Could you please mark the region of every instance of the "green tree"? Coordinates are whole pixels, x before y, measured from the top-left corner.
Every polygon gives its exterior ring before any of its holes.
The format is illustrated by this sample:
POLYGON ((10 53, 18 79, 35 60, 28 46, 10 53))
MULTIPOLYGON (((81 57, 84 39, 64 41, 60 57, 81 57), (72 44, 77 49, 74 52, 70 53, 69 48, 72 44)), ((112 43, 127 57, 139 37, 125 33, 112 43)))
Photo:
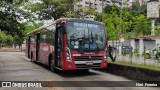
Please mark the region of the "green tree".
POLYGON ((13 39, 12 35, 6 35, 5 38, 5 42, 4 42, 6 46, 12 47, 13 43, 13 39))
POLYGON ((26 39, 27 33, 28 33, 33 30, 43 25, 42 23, 28 22, 30 23, 26 22, 28 23, 23 23, 23 25, 25 28, 24 27, 24 32, 23 32, 25 36, 26 39))
MULTIPOLYGON (((106 6, 104 10, 105 14, 104 19, 105 23, 104 21, 106 27, 108 38, 114 40, 118 40, 120 36, 124 37, 125 36, 125 38, 129 38, 130 35, 127 35, 126 37, 126 34, 129 34, 127 33, 132 31, 131 26, 132 28, 133 16, 129 10, 129 9, 130 8, 126 7, 122 9, 116 6, 112 5, 113 6, 106 6)), ((96 12, 95 17, 96 15, 95 20, 102 21, 102 17, 101 13, 97 13, 96 12)))
POLYGON ((120 17, 120 16, 113 12, 114 13, 109 14, 105 14, 105 18, 104 16, 105 20, 105 23, 104 21, 107 32, 107 35, 110 40, 118 40, 120 36, 125 36, 125 34, 128 33, 126 32, 130 30, 130 27, 132 23, 132 21, 128 21, 127 17, 128 16, 126 15, 130 13, 127 13, 126 12, 124 17, 120 17))
POLYGON ((105 13, 110 14, 114 12, 115 13, 119 15, 120 13, 120 8, 114 5, 107 5, 106 7, 105 5, 104 11, 105 13))
POLYGON ((39 19, 50 19, 54 18, 55 20, 62 17, 66 17, 68 14, 73 12, 73 8, 75 3, 77 0, 40 0, 43 2, 41 3, 29 3, 26 7, 26 9, 31 10, 31 11, 36 13, 39 17, 39 19))
POLYGON ((113 14, 105 14, 104 18, 105 16, 105 22, 104 20, 105 25, 108 38, 108 39, 112 40, 116 40, 117 38, 117 36, 119 31, 119 27, 120 23, 119 25, 120 21, 119 23, 120 19, 115 13, 113 14))
POLYGON ((13 39, 12 35, 8 35, 3 32, 0 32, 0 47, 5 46, 3 45, 11 47, 13 44, 13 39))
POLYGON ((141 14, 138 16, 134 17, 134 21, 136 22, 132 23, 135 25, 133 25, 134 27, 134 34, 135 36, 140 35, 149 35, 151 31, 150 24, 146 17, 142 14, 141 14))
POLYGON ((132 8, 130 10, 134 16, 135 15, 144 14, 146 17, 147 13, 147 5, 146 4, 142 5, 141 6, 138 0, 137 1, 133 3, 132 8))
POLYGON ((102 22, 102 13, 95 13, 94 16, 95 14, 94 20, 102 22))
POLYGON ((70 13, 67 13, 66 17, 67 15, 67 17, 76 18, 83 18, 88 15, 94 15, 95 13, 95 9, 94 8, 86 7, 79 7, 79 8, 70 13))
POLYGON ((24 27, 25 28, 24 24, 22 24, 22 21, 25 19, 29 19, 33 16, 29 13, 28 12, 30 11, 25 11, 25 10, 20 8, 20 6, 22 6, 29 0, 22 0, 24 1, 18 0, 1 0, 0 3, 0 27, 1 31, 5 32, 6 37, 5 38, 4 42, 3 43, 10 46, 14 43, 15 43, 17 42, 13 40, 13 37, 17 35, 18 35, 19 39, 18 41, 20 41, 22 43, 24 39, 24 29, 25 31, 24 27))
POLYGON ((5 38, 6 34, 4 32, 0 32, 0 47, 4 44, 5 40, 5 38))
POLYGON ((160 34, 160 23, 158 23, 155 27, 155 34, 160 34))
POLYGON ((24 40, 24 38, 22 38, 18 35, 15 35, 13 38, 13 42, 15 43, 13 43, 15 47, 18 46, 20 47, 18 48, 20 48, 24 40))
MULTIPOLYGON (((28 19, 30 16, 31 15, 27 12, 26 12, 18 7, 17 5, 19 4, 15 3, 21 0, 10 0, 4 1, 6 0, 2 0, 1 2, 0 0, 0 18, 1 16, 0 21, 0 28, 1 30, 6 32, 7 34, 11 34, 12 36, 16 34, 20 34, 21 35, 20 31, 19 33, 20 28, 19 28, 21 24, 21 21, 25 19, 28 19), (6 2, 8 1, 9 1, 10 2, 6 2), (10 3, 11 2, 13 3, 10 3)), ((22 30, 21 32, 23 32, 22 30)))

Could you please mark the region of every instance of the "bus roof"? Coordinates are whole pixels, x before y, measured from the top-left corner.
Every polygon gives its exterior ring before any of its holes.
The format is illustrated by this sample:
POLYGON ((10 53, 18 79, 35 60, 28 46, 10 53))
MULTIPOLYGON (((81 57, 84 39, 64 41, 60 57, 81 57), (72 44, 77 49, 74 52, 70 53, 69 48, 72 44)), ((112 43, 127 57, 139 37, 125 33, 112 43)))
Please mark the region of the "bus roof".
POLYGON ((103 24, 103 23, 98 21, 88 20, 76 18, 65 18, 67 22, 68 21, 73 21, 84 22, 97 24, 103 24))
POLYGON ((80 19, 76 18, 61 18, 59 19, 58 19, 47 24, 45 24, 42 26, 28 33, 27 35, 31 35, 33 33, 38 32, 44 29, 45 28, 46 28, 54 24, 61 23, 63 21, 67 22, 72 21, 84 22, 96 24, 102 24, 103 26, 103 23, 101 22, 89 20, 80 19))

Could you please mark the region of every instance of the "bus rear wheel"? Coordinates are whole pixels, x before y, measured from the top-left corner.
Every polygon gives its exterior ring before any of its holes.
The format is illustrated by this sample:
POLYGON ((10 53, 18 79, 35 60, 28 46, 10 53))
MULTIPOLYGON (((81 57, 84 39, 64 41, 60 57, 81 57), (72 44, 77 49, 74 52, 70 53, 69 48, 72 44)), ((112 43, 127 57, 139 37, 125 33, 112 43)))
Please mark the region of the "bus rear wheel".
POLYGON ((56 69, 54 64, 53 64, 52 60, 49 60, 49 70, 52 72, 57 72, 57 69, 56 69))
POLYGON ((53 69, 55 69, 53 63, 51 61, 50 66, 50 71, 52 72, 56 71, 53 69))

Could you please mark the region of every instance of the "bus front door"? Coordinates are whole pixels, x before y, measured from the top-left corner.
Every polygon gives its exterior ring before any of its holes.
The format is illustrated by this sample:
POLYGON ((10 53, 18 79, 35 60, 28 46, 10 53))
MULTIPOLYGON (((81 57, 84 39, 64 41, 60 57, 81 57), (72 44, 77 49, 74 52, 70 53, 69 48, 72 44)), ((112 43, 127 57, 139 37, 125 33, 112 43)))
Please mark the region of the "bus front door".
POLYGON ((56 48, 55 57, 56 55, 55 62, 55 67, 61 68, 61 66, 62 60, 61 62, 62 58, 61 55, 62 57, 63 43, 63 38, 62 31, 62 27, 58 27, 56 31, 56 43, 55 44, 56 48))

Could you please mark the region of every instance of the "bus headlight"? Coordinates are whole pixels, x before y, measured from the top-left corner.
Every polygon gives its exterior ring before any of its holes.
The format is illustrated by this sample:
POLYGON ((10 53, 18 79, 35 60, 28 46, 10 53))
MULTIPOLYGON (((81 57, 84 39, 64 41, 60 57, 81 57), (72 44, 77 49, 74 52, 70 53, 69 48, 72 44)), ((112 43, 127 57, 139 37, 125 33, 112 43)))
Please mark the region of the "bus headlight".
POLYGON ((66 60, 68 61, 72 61, 70 50, 69 48, 66 48, 66 60))

